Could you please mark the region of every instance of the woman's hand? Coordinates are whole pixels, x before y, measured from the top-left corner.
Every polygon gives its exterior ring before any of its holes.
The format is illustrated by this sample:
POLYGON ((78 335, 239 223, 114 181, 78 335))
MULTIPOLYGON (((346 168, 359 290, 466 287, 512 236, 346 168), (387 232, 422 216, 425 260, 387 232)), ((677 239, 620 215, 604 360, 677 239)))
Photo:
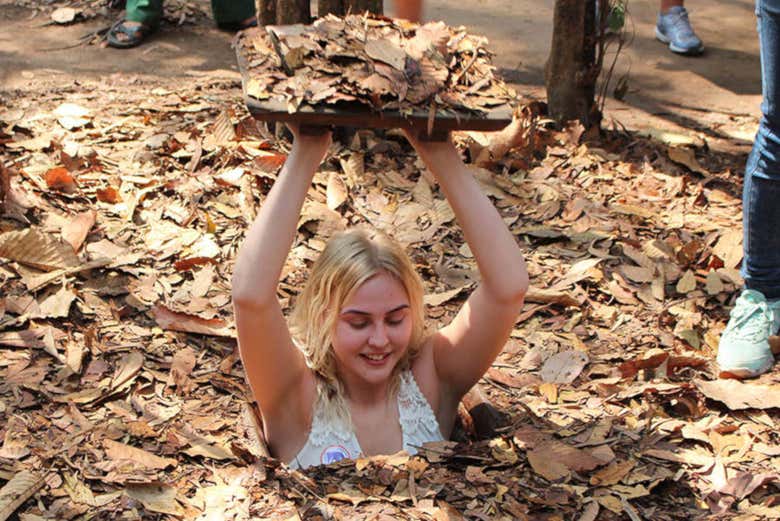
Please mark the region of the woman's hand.
POLYGON ((297 155, 300 154, 307 158, 314 160, 319 164, 324 158, 332 141, 332 133, 327 127, 306 127, 302 129, 300 125, 296 123, 286 123, 294 137, 292 153, 297 155))
POLYGON ((428 141, 420 139, 418 130, 405 128, 403 131, 407 139, 415 149, 422 160, 436 176, 454 164, 461 164, 460 156, 449 135, 445 141, 428 141))

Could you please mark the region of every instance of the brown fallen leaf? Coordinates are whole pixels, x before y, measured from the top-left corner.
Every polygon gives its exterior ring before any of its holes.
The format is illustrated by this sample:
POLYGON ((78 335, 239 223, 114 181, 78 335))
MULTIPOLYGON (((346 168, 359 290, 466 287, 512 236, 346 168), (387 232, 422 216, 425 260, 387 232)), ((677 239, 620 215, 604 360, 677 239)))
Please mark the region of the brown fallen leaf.
POLYGON ((8 332, 0 333, 0 345, 3 345, 13 347, 24 347, 38 349, 45 347, 43 339, 45 332, 45 328, 34 328, 28 330, 13 332, 8 332))
POLYGON ((368 40, 365 45, 365 52, 372 58, 387 64, 400 71, 404 71, 407 55, 403 50, 388 39, 377 39, 373 40, 368 40))
POLYGON ((170 467, 176 467, 177 461, 172 458, 164 458, 142 449, 134 447, 108 439, 103 440, 103 441, 103 447, 108 458, 114 460, 130 460, 146 468, 156 470, 161 470, 170 467))
POLYGON ((678 463, 682 463, 698 467, 711 466, 714 462, 714 456, 689 449, 678 448, 675 451, 662 449, 648 449, 643 451, 641 455, 678 463))
POLYGON ((189 347, 185 347, 174 354, 169 376, 168 385, 176 385, 181 392, 187 394, 191 389, 193 384, 189 377, 196 364, 196 360, 195 351, 189 347))
POLYGON ((668 155, 671 160, 686 167, 693 172, 708 176, 710 175, 700 164, 696 158, 694 150, 688 147, 670 146, 668 149, 668 155))
POLYGON ((696 379, 693 384, 708 398, 724 403, 730 410, 755 409, 765 409, 780 408, 780 385, 763 385, 748 383, 744 383, 731 379, 722 379, 711 381, 696 379))
POLYGON ((159 327, 168 330, 202 334, 216 336, 235 337, 235 330, 227 325, 222 319, 205 319, 195 316, 173 311, 162 305, 158 304, 152 308, 152 313, 159 327))
POLYGON ((328 177, 326 191, 327 207, 332 210, 336 210, 340 206, 347 200, 347 188, 343 181, 337 172, 331 172, 328 177))
POLYGON ((70 307, 76 296, 72 290, 63 285, 60 289, 45 296, 39 303, 39 316, 45 318, 63 318, 68 316, 70 307))
POLYGON ((525 301, 546 304, 556 304, 568 307, 577 307, 581 305, 580 301, 569 293, 562 291, 558 291, 550 289, 545 289, 533 287, 530 287, 525 296, 525 301))
POLYGON ((604 462, 585 451, 555 440, 550 440, 539 443, 527 453, 528 459, 536 473, 551 481, 555 481, 569 476, 571 471, 582 472, 591 470, 604 464, 604 462))
POLYGON ((569 350, 554 355, 546 360, 541 368, 540 375, 543 381, 551 383, 562 384, 567 384, 571 383, 577 378, 589 361, 588 355, 581 351, 573 350, 569 350))
POLYGON ((14 514, 17 508, 21 505, 44 485, 45 481, 43 477, 26 470, 24 470, 15 474, 0 490, 0 521, 4 521, 14 514))
POLYGON ((144 358, 140 352, 136 351, 131 351, 122 357, 112 378, 110 386, 113 389, 117 389, 129 382, 138 374, 143 366, 144 358))
POLYGON ((20 263, 29 266, 46 271, 76 267, 81 263, 70 245, 61 241, 53 235, 48 234, 37 228, 29 228, 24 230, 8 232, 0 234, 0 256, 20 263))
POLYGON ((129 497, 138 501, 149 511, 180 517, 184 514, 184 508, 176 501, 177 489, 171 486, 155 484, 139 484, 137 485, 128 485, 124 492, 129 497))
POLYGON ((44 180, 49 188, 66 193, 72 193, 77 189, 77 184, 75 180, 67 169, 63 167, 56 167, 47 171, 44 176, 44 180))
POLYGON ((632 459, 627 459, 629 460, 616 461, 592 474, 589 481, 591 485, 602 486, 608 486, 616 484, 629 474, 636 464, 636 461, 632 459))
POLYGON ((529 374, 513 375, 506 371, 491 367, 487 371, 484 376, 506 386, 522 389, 537 384, 539 381, 538 376, 529 374))
POLYGON ((465 285, 457 288, 439 293, 433 294, 426 294, 424 297, 424 303, 429 306, 436 307, 441 305, 447 302, 459 294, 465 289, 469 287, 469 285, 465 285))
POLYGON ((97 213, 93 210, 90 210, 77 214, 68 220, 66 224, 62 226, 62 238, 73 247, 74 252, 78 252, 80 248, 96 221, 97 213))
POLYGON ((98 201, 112 204, 116 204, 122 200, 121 196, 116 188, 109 186, 105 188, 100 188, 96 189, 96 196, 98 201))
POLYGON ((743 235, 741 230, 737 229, 731 229, 723 232, 717 243, 712 247, 712 253, 722 260, 725 268, 737 268, 740 264, 743 254, 743 249, 742 245, 743 235))
POLYGON ((696 289, 696 279, 693 272, 691 270, 687 270, 683 276, 676 284, 676 290, 678 293, 685 294, 689 293, 696 289))

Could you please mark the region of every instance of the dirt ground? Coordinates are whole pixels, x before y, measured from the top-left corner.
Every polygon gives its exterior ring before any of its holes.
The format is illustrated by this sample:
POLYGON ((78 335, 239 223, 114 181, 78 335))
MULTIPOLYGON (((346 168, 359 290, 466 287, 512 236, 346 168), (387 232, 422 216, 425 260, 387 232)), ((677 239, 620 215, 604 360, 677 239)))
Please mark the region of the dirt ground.
MULTIPOLYGON (((629 91, 623 102, 608 101, 607 117, 616 119, 630 128, 681 126, 710 138, 736 137, 749 142, 753 129, 748 121, 756 118, 760 101, 760 68, 752 0, 694 0, 687 3, 696 30, 706 44, 705 55, 693 58, 674 55, 652 36, 658 2, 650 0, 631 0, 628 29, 633 35, 631 45, 620 54, 614 77, 629 74, 629 91)), ((42 82, 65 84, 87 78, 105 77, 112 74, 151 76, 167 82, 193 71, 236 70, 234 54, 229 44, 231 35, 218 31, 209 20, 201 18, 178 27, 168 24, 147 44, 136 49, 119 51, 88 44, 62 50, 55 49, 73 45, 83 34, 106 26, 105 17, 68 26, 46 25, 47 16, 15 5, 14 0, 0 0, 0 88, 26 90, 42 82)), ((500 72, 522 92, 543 97, 543 72, 551 38, 552 1, 508 0, 479 0, 472 2, 457 2, 450 0, 429 0, 425 6, 424 19, 445 21, 451 25, 464 25, 475 32, 489 37, 500 72)), ((392 3, 388 1, 387 11, 392 14, 392 3)), ((208 11, 207 2, 203 2, 204 13, 208 11)))

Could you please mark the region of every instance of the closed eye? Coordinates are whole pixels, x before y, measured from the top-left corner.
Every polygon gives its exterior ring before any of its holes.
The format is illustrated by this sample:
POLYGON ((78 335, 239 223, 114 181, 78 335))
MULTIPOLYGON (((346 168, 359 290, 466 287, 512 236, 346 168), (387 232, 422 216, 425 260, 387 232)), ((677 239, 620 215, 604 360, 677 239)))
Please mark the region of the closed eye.
POLYGON ((358 322, 349 322, 349 325, 353 328, 358 330, 363 329, 370 323, 366 321, 360 321, 358 322))

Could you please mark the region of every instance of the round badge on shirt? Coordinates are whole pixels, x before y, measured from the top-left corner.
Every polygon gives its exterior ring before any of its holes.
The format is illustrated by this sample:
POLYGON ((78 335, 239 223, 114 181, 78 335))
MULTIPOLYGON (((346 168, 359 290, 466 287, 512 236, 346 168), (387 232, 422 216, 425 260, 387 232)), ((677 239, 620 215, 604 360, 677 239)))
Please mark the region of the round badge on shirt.
POLYGON ((350 454, 346 448, 340 445, 331 445, 324 449, 321 455, 321 464, 329 464, 337 462, 346 459, 350 458, 350 454))

